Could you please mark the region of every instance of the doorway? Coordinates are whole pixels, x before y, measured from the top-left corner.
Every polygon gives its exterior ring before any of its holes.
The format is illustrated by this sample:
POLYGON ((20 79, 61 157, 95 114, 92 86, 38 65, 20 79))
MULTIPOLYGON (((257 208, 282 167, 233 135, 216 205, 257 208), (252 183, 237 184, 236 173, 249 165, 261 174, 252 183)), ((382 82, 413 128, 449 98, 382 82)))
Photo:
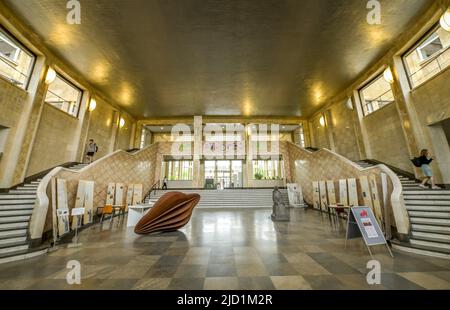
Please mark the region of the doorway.
POLYGON ((239 188, 243 187, 242 180, 242 168, 243 164, 242 160, 206 160, 204 165, 205 169, 205 187, 210 187, 220 189, 235 188, 239 188))

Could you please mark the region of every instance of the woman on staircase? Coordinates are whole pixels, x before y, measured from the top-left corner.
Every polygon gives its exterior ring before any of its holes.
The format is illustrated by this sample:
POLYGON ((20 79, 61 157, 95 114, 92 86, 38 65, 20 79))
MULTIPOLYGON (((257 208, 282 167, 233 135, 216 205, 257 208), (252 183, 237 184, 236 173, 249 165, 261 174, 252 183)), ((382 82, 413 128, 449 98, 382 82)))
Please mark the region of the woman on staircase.
POLYGON ((422 182, 419 186, 423 188, 428 188, 427 184, 430 180, 432 188, 433 189, 441 189, 441 188, 435 185, 435 182, 433 177, 433 173, 431 167, 429 166, 431 162, 435 159, 434 157, 430 155, 427 149, 422 149, 424 150, 421 150, 419 159, 421 166, 420 165, 422 172, 423 173, 425 177, 422 182))

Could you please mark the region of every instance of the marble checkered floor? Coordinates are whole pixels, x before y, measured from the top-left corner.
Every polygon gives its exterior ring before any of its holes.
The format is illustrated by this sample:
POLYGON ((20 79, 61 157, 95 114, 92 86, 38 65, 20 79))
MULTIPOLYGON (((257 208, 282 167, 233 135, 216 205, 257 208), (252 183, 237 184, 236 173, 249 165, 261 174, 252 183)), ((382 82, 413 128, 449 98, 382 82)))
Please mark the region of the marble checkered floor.
POLYGON ((269 218, 271 210, 267 209, 237 209, 217 210, 199 209, 194 211, 191 222, 180 231, 162 234, 139 236, 116 221, 111 228, 106 222, 103 227, 96 225, 80 233, 81 246, 77 248, 63 248, 46 255, 32 259, 0 265, 0 289, 187 289, 299 289, 450 289, 450 261, 395 252, 395 259, 391 258, 382 246, 375 248, 374 256, 382 265, 381 285, 368 285, 366 281, 366 263, 371 259, 361 240, 352 240, 344 250, 344 224, 338 229, 331 225, 328 217, 314 210, 291 209, 291 223, 273 223, 269 218), (82 279, 80 285, 69 285, 66 281, 66 265, 69 260, 79 260, 82 279))

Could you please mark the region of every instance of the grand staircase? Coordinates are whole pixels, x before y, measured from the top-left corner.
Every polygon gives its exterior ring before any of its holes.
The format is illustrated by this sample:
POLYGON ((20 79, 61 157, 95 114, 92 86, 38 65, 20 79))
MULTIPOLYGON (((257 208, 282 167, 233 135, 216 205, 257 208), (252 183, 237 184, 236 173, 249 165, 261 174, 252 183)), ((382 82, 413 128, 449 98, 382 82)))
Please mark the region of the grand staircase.
MULTIPOLYGON (((271 208, 273 204, 272 201, 272 193, 273 189, 261 189, 254 188, 250 189, 230 189, 218 190, 184 189, 176 190, 185 193, 196 193, 200 194, 201 198, 196 208, 209 208, 213 209, 222 208, 271 208)), ((156 201, 165 193, 171 191, 175 191, 175 190, 158 190, 149 197, 145 198, 145 203, 152 203, 156 201)), ((280 189, 285 205, 289 206, 287 191, 286 189, 280 189)))
MULTIPOLYGON (((416 180, 401 173, 397 173, 403 188, 403 194, 411 225, 411 234, 409 243, 401 242, 394 240, 392 242, 393 247, 397 249, 414 253, 445 258, 450 258, 450 190, 443 189, 437 190, 425 189, 421 188, 416 180)), ((358 164, 362 167, 369 167, 374 165, 365 161, 359 161, 358 164)))
MULTIPOLYGON (((41 249, 35 249, 31 250, 28 239, 28 228, 30 219, 35 203, 37 188, 42 178, 37 179, 10 190, 6 193, 0 193, 0 263, 16 260, 40 254, 41 249)), ((88 164, 77 164, 68 168, 74 170, 80 170, 88 164)))

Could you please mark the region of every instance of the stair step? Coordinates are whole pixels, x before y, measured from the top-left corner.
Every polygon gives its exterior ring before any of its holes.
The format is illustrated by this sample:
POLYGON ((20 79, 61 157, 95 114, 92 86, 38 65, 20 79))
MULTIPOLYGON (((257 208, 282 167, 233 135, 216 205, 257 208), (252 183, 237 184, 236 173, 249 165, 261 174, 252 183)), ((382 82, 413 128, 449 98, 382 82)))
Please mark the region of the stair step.
POLYGON ((20 216, 31 216, 32 212, 32 209, 18 210, 11 210, 5 211, 0 209, 0 217, 20 216))
POLYGON ((450 220, 448 219, 442 219, 426 218, 414 217, 410 217, 410 219, 411 223, 416 224, 425 224, 429 225, 446 226, 450 226, 450 220))
POLYGON ((418 245, 425 246, 430 248, 434 248, 434 249, 443 251, 449 254, 450 254, 450 244, 443 243, 439 242, 427 241, 423 240, 419 240, 412 238, 410 239, 410 243, 414 245, 418 245))
POLYGON ((446 226, 432 225, 416 224, 412 224, 411 227, 412 231, 416 231, 433 233, 446 234, 450 234, 450 227, 446 226))
POLYGON ((450 195, 450 190, 439 190, 423 189, 419 187, 416 189, 407 189, 403 188, 403 194, 406 195, 450 195))
POLYGON ((436 195, 418 194, 404 193, 404 198, 408 200, 446 200, 450 201, 450 194, 448 195, 434 194, 436 195))
POLYGON ((0 201, 7 200, 17 200, 22 199, 20 200, 27 199, 36 199, 36 193, 32 194, 27 193, 25 194, 6 194, 0 195, 0 201))
POLYGON ((27 184, 26 184, 21 185, 25 188, 37 188, 39 184, 38 183, 32 184, 34 183, 29 183, 27 184))
POLYGON ((419 245, 413 244, 409 244, 398 242, 393 241, 391 242, 393 249, 394 249, 410 253, 435 257, 446 259, 450 259, 450 254, 449 254, 444 251, 430 247, 419 245))
POLYGON ((450 235, 446 234, 429 233, 425 232, 419 232, 413 231, 412 234, 415 240, 416 239, 424 240, 429 241, 441 242, 450 243, 450 235))
POLYGON ((450 206, 450 201, 442 200, 416 200, 404 199, 406 205, 424 205, 443 206, 450 206))
POLYGON ((26 199, 0 199, 0 205, 23 205, 27 204, 34 205, 35 201, 35 199, 32 199, 28 198, 26 199))
POLYGON ((0 231, 13 230, 24 229, 28 228, 28 222, 16 222, 14 223, 0 223, 0 231))
POLYGON ((24 245, 27 241, 27 237, 25 236, 21 236, 23 237, 16 237, 4 239, 0 239, 0 248, 15 246, 20 245, 24 245))
POLYGON ((27 235, 27 230, 25 229, 19 229, 15 230, 12 230, 0 231, 0 240, 2 239, 9 238, 25 236, 27 235))
POLYGON ((17 205, 0 205, 0 211, 13 210, 33 210, 34 206, 34 204, 19 204, 17 205))
POLYGON ((24 195, 28 194, 30 195, 34 195, 36 194, 36 190, 31 189, 27 189, 21 190, 17 189, 15 190, 11 190, 7 193, 9 194, 24 195))
POLYGON ((29 246, 28 244, 24 245, 21 245, 9 247, 4 248, 0 248, 0 255, 8 254, 14 252, 20 251, 24 251, 28 250, 29 246))
POLYGON ((435 212, 417 211, 408 211, 409 216, 412 217, 434 218, 439 219, 450 219, 450 213, 446 212, 435 212))
POLYGON ((418 205, 407 205, 406 208, 409 211, 418 211, 437 212, 450 212, 450 206, 440 206, 426 205, 422 206, 418 205))
POLYGON ((0 217, 0 224, 7 223, 15 223, 24 222, 28 222, 30 218, 30 216, 9 216, 7 217, 0 217))

